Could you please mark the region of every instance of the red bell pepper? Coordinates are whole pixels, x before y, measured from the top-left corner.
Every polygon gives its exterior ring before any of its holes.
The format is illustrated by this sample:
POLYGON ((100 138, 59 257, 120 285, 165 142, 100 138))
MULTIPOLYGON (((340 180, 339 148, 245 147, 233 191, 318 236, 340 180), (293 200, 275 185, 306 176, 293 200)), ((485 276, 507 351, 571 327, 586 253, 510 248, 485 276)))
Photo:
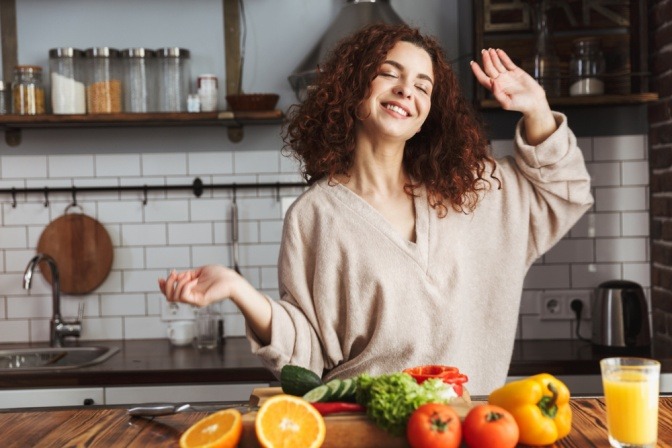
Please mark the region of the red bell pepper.
POLYGON ((354 413, 361 412, 365 412, 365 407, 359 404, 350 402, 314 402, 310 404, 323 416, 339 413, 344 413, 349 412, 354 413))

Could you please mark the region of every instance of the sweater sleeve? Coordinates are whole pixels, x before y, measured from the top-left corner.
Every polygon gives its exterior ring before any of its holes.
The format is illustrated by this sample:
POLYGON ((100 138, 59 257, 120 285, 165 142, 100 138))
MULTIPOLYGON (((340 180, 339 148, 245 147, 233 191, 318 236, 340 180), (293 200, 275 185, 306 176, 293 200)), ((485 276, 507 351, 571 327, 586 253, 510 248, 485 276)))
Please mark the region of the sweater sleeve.
POLYGON ((530 207, 531 246, 528 251, 530 264, 559 241, 592 205, 594 201, 590 189, 590 177, 587 171, 582 153, 577 144, 576 138, 568 126, 566 116, 560 113, 553 112, 558 127, 554 133, 537 146, 532 146, 525 141, 524 123, 522 119, 517 123, 515 138, 516 153, 515 162, 525 178, 531 183, 533 190, 530 207))
POLYGON ((271 339, 270 344, 264 346, 248 326, 247 336, 251 343, 252 352, 260 357, 264 365, 279 378, 281 368, 286 364, 298 365, 311 370, 321 377, 326 366, 321 340, 323 336, 318 331, 320 325, 312 286, 314 282, 314 268, 316 264, 314 244, 310 237, 311 220, 299 213, 295 203, 287 213, 284 225, 278 268, 279 276, 280 300, 276 301, 269 298, 272 310, 271 339))

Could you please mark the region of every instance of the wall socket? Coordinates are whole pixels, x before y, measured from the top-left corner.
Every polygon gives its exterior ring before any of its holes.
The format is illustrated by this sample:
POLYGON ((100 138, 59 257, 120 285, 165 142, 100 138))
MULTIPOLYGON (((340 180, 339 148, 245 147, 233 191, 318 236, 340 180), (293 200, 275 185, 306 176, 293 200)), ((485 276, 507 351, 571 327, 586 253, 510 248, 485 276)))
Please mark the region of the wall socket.
POLYGON ((576 316, 574 311, 571 308, 572 301, 576 299, 580 300, 583 304, 581 320, 589 320, 591 316, 590 311, 590 307, 592 295, 592 291, 556 290, 544 292, 542 296, 541 311, 541 320, 574 320, 576 316))

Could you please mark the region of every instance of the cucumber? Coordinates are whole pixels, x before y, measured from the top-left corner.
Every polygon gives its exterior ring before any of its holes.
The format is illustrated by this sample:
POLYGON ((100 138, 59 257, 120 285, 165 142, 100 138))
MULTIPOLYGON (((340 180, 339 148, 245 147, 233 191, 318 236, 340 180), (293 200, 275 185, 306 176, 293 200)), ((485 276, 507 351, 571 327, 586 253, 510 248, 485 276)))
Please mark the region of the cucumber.
POLYGON ((290 395, 302 396, 310 391, 323 384, 321 378, 313 372, 309 370, 299 366, 287 364, 281 369, 280 380, 283 392, 290 395))
POLYGON ((342 380, 338 379, 333 379, 325 384, 329 389, 329 395, 327 401, 335 401, 339 397, 341 393, 344 389, 344 384, 342 380))
POLYGON ((342 390, 339 390, 338 400, 346 401, 351 398, 354 399, 356 391, 356 381, 352 378, 347 378, 349 379, 342 380, 343 386, 342 390))
POLYGON ((321 385, 317 387, 304 394, 302 398, 307 401, 312 403, 317 402, 325 402, 329 401, 329 399, 331 392, 330 388, 326 385, 321 385))

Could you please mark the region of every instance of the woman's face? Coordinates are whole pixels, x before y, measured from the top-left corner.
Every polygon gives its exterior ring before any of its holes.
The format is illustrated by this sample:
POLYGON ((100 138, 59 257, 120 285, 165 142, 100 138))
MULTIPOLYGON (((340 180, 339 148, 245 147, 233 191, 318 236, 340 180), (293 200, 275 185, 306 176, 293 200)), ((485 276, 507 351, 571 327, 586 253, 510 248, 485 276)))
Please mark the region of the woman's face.
POLYGON ((425 50, 411 43, 400 41, 390 51, 379 69, 378 74, 371 84, 371 94, 359 105, 358 116, 363 118, 359 130, 374 139, 397 140, 406 141, 419 131, 428 115, 431 105, 431 97, 434 78, 432 60, 425 50))

